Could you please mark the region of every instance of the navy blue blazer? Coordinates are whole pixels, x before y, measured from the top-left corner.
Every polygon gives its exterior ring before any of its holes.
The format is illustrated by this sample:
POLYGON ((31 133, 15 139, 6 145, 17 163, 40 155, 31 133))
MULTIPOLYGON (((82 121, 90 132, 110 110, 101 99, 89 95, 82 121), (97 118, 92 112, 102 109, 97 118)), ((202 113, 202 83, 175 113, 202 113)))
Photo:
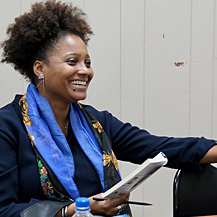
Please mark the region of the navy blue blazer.
MULTIPOLYGON (((41 200, 47 199, 44 195, 41 187, 36 159, 35 155, 23 124, 21 115, 18 103, 21 96, 17 95, 14 101, 6 106, 0 109, 0 217, 18 217, 21 212, 28 207, 41 200)), ((88 111, 100 122, 110 140, 117 159, 134 163, 140 164, 149 157, 153 157, 161 151, 165 153, 169 160, 167 166, 173 168, 180 168, 188 165, 197 165, 204 155, 212 146, 216 144, 215 140, 210 140, 203 138, 186 138, 160 137, 152 135, 145 130, 142 130, 128 123, 123 123, 106 111, 100 112, 90 106, 85 106, 88 111)), ((83 185, 84 190, 90 186, 83 185)))

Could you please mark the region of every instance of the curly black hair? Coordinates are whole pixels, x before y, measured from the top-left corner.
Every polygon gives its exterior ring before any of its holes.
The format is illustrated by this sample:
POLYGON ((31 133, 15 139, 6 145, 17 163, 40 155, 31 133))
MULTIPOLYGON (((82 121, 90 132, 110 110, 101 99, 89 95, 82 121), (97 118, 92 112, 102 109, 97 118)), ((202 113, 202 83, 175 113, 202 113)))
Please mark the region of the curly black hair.
POLYGON ((33 70, 33 65, 36 60, 40 60, 47 61, 47 53, 50 48, 51 50, 57 41, 62 37, 71 34, 78 35, 84 42, 87 45, 89 38, 93 33, 89 25, 86 20, 86 14, 80 9, 69 4, 63 3, 61 1, 51 0, 45 1, 33 4, 29 13, 26 13, 16 18, 14 23, 10 25, 7 30, 8 38, 0 45, 3 49, 3 57, 1 61, 12 64, 15 70, 17 70, 27 79, 34 83, 35 76, 33 70))

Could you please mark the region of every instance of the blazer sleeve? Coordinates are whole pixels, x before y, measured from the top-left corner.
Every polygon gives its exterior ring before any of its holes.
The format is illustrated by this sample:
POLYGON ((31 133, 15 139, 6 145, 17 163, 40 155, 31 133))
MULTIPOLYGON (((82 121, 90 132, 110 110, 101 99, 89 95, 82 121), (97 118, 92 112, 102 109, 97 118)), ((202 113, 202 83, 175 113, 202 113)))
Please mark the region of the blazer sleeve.
POLYGON ((180 168, 188 166, 198 166, 199 162, 206 153, 212 146, 216 145, 216 141, 207 139, 203 137, 199 138, 191 137, 182 138, 178 138, 162 136, 156 136, 151 134, 147 131, 131 125, 130 123, 124 123, 119 120, 107 111, 100 112, 90 106, 87 106, 87 110, 89 110, 101 123, 109 138, 112 144, 113 149, 116 156, 119 160, 128 161, 133 163, 140 164, 148 158, 152 158, 160 152, 164 152, 168 159, 168 164, 165 166, 172 168, 180 168))
POLYGON ((25 202, 20 202, 20 195, 23 192, 20 192, 19 185, 20 180, 19 177, 18 146, 17 141, 19 140, 20 134, 19 136, 20 125, 16 124, 17 117, 10 105, 9 107, 4 109, 0 111, 0 171, 0 217, 19 217, 21 212, 32 205, 40 201, 40 200, 32 198, 25 202))

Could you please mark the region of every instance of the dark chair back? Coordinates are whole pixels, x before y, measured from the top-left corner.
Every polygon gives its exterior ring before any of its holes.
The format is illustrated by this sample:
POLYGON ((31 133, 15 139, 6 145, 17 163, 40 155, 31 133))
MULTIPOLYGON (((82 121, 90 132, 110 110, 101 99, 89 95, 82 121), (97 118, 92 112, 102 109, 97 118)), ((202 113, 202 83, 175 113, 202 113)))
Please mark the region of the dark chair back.
POLYGON ((217 168, 211 165, 207 165, 204 171, 200 172, 190 169, 186 169, 178 170, 175 176, 173 185, 173 205, 174 217, 183 217, 198 216, 213 215, 217 214, 217 168))

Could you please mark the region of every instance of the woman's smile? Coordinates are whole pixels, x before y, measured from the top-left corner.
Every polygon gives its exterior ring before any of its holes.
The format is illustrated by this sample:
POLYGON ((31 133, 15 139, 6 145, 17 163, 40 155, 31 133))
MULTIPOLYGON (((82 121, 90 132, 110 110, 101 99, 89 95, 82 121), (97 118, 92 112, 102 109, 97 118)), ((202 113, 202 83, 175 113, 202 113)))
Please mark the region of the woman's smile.
POLYGON ((73 91, 78 90, 86 90, 88 86, 87 84, 88 80, 74 80, 70 82, 73 86, 74 89, 75 87, 75 90, 73 91))

